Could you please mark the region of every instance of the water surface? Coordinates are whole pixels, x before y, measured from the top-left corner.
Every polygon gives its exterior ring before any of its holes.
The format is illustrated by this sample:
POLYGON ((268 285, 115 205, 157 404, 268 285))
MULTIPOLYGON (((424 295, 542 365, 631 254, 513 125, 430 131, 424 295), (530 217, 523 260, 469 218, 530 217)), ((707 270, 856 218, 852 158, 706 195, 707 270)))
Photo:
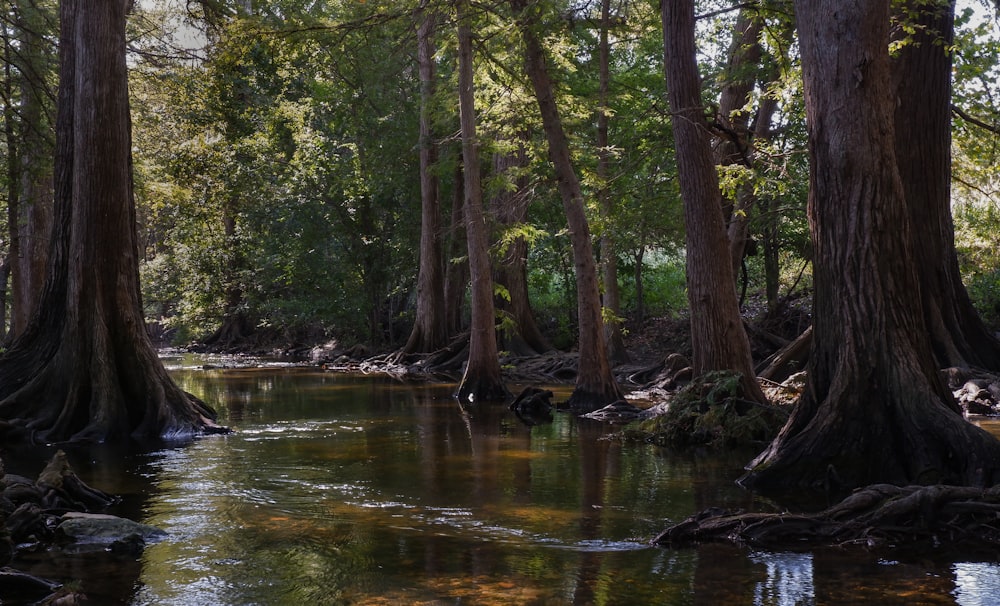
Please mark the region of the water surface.
MULTIPOLYGON (((130 455, 96 451, 74 466, 89 483, 125 495, 122 512, 168 531, 169 539, 146 548, 140 562, 78 558, 60 561, 55 570, 69 578, 84 578, 84 589, 104 603, 145 605, 416 604, 992 604, 1000 601, 1000 572, 993 554, 959 557, 943 553, 870 552, 854 548, 772 553, 714 544, 680 551, 650 547, 647 541, 668 525, 708 506, 766 510, 770 505, 733 484, 753 452, 681 454, 602 438, 611 428, 557 413, 552 424, 527 427, 500 405, 464 407, 449 396, 455 386, 405 383, 384 377, 342 375, 301 367, 173 371, 185 388, 218 406, 222 421, 237 430, 232 435, 203 438, 189 445, 130 455)), ((34 571, 51 577, 57 572, 39 556, 34 571)))

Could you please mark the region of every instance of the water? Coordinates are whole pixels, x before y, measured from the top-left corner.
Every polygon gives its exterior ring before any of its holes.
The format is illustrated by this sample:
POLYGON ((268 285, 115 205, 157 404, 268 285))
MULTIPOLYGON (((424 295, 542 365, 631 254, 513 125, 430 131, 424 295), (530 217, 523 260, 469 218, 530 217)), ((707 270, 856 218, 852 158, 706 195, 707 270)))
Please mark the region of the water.
POLYGON ((119 512, 167 530, 169 539, 147 547, 140 561, 105 554, 27 555, 18 565, 48 577, 80 580, 92 603, 148 605, 441 604, 882 604, 992 604, 1000 601, 1000 569, 991 553, 974 558, 931 553, 872 553, 851 548, 796 552, 757 552, 723 544, 676 550, 648 547, 648 540, 666 526, 708 506, 751 509, 769 507, 732 483, 753 452, 680 454, 601 438, 608 428, 557 413, 553 424, 527 428, 501 406, 463 407, 449 396, 454 387, 403 383, 386 378, 346 376, 306 368, 274 368, 203 370, 177 368, 175 375, 185 388, 214 404, 235 434, 201 439, 187 446, 142 453, 95 451, 70 453, 74 465, 87 482, 125 497, 119 512))

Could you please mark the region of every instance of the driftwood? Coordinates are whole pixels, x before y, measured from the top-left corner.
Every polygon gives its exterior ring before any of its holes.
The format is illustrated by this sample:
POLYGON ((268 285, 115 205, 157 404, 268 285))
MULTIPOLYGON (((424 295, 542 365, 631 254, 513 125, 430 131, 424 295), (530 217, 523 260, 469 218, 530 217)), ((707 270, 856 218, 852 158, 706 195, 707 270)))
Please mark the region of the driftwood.
POLYGON ((764 361, 758 371, 758 377, 764 379, 778 383, 782 382, 790 376, 803 369, 807 360, 812 341, 812 327, 810 326, 802 334, 764 361))
POLYGON ((944 485, 902 487, 880 484, 859 489, 838 504, 817 513, 757 513, 733 512, 710 509, 694 515, 662 532, 651 543, 663 546, 684 546, 706 542, 728 542, 766 548, 792 548, 820 545, 858 544, 871 547, 890 544, 925 542, 932 545, 949 544, 972 544, 1000 546, 1000 486, 986 489, 944 485))

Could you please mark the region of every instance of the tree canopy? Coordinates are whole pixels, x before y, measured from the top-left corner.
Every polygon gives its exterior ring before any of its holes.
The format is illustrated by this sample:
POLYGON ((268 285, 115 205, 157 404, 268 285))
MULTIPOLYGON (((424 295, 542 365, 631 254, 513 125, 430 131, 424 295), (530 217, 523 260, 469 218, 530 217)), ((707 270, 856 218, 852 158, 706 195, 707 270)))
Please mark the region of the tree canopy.
MULTIPOLYGON (((808 63, 795 23, 803 8, 781 0, 740 3, 705 0, 689 4, 693 46, 667 47, 690 72, 682 82, 664 63, 664 20, 654 4, 613 0, 456 3, 437 0, 345 1, 152 0, 130 4, 125 39, 131 112, 129 175, 135 202, 135 244, 143 319, 160 343, 231 348, 305 347, 326 342, 366 345, 369 350, 460 358, 470 330, 496 329, 496 354, 540 353, 550 348, 574 352, 580 373, 573 402, 583 412, 621 397, 609 364, 623 359, 621 336, 659 317, 691 322, 689 349, 696 372, 730 369, 742 373, 750 399, 760 400, 751 365, 812 323, 831 322, 828 294, 842 268, 817 262, 827 251, 815 204, 807 214, 807 200, 817 195, 816 125, 828 119, 809 106, 802 79, 808 63), (695 148, 708 191, 696 204, 687 179, 695 148), (462 108, 474 108, 474 124, 462 123, 462 108), (727 315, 707 315, 722 299, 727 315), (708 329, 726 325, 721 341, 708 329)), ((935 267, 913 285, 935 365, 993 366, 1000 297, 996 163, 1000 50, 994 7, 972 2, 951 3, 915 1, 893 3, 885 19, 886 76, 905 99, 928 98, 904 85, 924 81, 915 49, 937 49, 951 67, 938 73, 935 135, 886 138, 900 157, 908 150, 936 152, 934 169, 914 158, 895 161, 905 189, 912 175, 935 174, 934 195, 908 209, 933 215, 933 231, 910 233, 910 243, 877 248, 878 263, 895 263, 920 248, 918 267, 935 267), (943 20, 923 20, 926 6, 948 9, 943 20), (935 293, 949 294, 934 310, 935 293)), ((4 5, 4 200, 9 221, 1 271, 7 343, 13 343, 41 303, 43 265, 54 228, 47 223, 58 180, 53 173, 58 25, 56 3, 8 1, 4 5)), ((910 110, 900 102, 893 132, 904 133, 910 110)), ((927 388, 950 404, 939 384, 927 388)))

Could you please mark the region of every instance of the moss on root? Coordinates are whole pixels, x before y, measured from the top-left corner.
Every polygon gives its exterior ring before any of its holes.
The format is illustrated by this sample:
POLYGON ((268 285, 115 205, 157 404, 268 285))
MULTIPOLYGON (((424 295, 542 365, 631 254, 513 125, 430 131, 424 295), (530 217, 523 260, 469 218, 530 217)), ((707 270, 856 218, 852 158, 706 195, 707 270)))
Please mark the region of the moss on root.
POLYGON ((671 397, 664 413, 632 424, 621 433, 624 438, 680 449, 702 446, 714 448, 731 448, 767 444, 776 436, 789 416, 788 407, 759 404, 740 398, 740 375, 725 371, 715 371, 698 377, 671 397))

